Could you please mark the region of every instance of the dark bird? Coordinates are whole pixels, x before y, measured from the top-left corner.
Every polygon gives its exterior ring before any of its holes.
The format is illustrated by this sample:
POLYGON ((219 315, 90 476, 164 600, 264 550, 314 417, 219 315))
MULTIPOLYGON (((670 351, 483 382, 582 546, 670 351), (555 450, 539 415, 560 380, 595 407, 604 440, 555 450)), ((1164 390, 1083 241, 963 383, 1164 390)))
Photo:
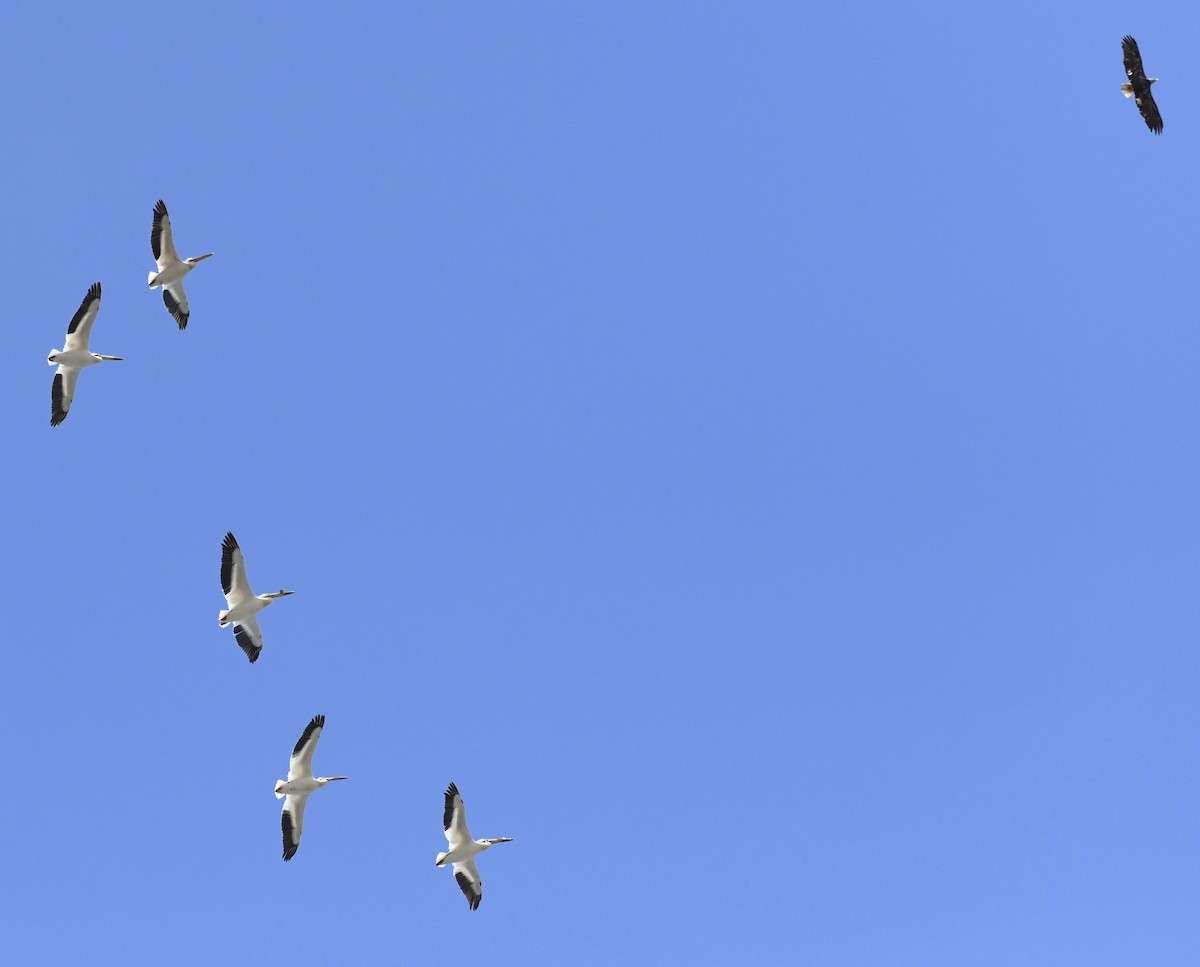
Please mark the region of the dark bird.
POLYGON ((1151 85, 1159 79, 1146 76, 1137 44, 1133 37, 1126 35, 1122 41, 1124 67, 1129 80, 1119 88, 1126 97, 1134 97, 1137 106, 1149 129, 1156 134, 1161 134, 1163 127, 1162 119, 1151 92, 1151 85))

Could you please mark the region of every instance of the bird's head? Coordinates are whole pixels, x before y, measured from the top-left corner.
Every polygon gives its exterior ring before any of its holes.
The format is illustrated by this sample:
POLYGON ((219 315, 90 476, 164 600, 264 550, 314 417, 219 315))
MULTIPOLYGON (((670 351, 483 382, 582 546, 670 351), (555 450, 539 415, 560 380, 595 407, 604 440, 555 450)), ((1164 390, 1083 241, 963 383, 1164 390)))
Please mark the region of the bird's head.
POLYGON ((200 256, 185 259, 186 263, 192 266, 194 266, 203 260, 212 257, 214 253, 207 253, 200 256))
POLYGON ((1157 82, 1159 79, 1155 77, 1150 77, 1152 78, 1148 78, 1148 83, 1151 85, 1157 82))
POLYGON ((278 592, 264 594, 263 597, 267 599, 273 600, 281 597, 290 595, 296 592, 283 590, 282 589, 278 592))
POLYGON ((509 842, 513 841, 513 838, 509 837, 504 837, 502 838, 497 838, 481 840, 481 842, 485 844, 484 849, 489 848, 493 845, 500 843, 509 842))
POLYGON ((56 365, 59 354, 59 350, 53 349, 49 352, 47 361, 49 365, 56 365))

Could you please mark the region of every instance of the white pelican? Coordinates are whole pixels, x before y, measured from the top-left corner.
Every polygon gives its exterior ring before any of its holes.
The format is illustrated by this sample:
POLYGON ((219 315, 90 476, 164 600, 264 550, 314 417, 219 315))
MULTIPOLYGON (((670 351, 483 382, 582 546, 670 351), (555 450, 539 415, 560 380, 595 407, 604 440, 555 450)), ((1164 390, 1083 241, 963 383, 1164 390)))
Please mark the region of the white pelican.
POLYGON ((434 866, 441 867, 448 863, 452 863, 456 881, 467 899, 471 910, 477 909, 482 897, 481 880, 473 857, 498 843, 513 841, 511 837, 475 840, 469 834, 465 819, 465 806, 455 784, 451 782, 445 793, 444 828, 450 852, 438 852, 434 866))
POLYGON ((189 318, 189 308, 182 280, 198 263, 214 254, 210 253, 182 260, 178 257, 173 241, 172 231, 166 206, 160 198, 154 209, 151 236, 151 247, 158 271, 149 273, 148 285, 151 289, 161 286, 164 303, 168 311, 177 323, 180 330, 185 329, 189 318))
POLYGON ((249 587, 242 552, 232 533, 228 532, 223 540, 221 566, 221 582, 228 608, 219 612, 219 627, 225 627, 232 623, 236 641, 253 664, 262 651, 262 637, 255 615, 272 603, 274 599, 294 593, 290 591, 254 595, 249 587))
POLYGON ((323 728, 325 716, 318 714, 310 721, 294 748, 290 760, 287 780, 278 780, 273 791, 277 799, 286 797, 281 816, 284 861, 288 861, 297 853, 303 825, 305 806, 308 796, 328 783, 349 778, 344 776, 314 778, 311 765, 313 753, 323 728))
POLYGON ((122 361, 121 357, 93 354, 87 349, 90 331, 98 313, 101 296, 101 284, 97 282, 91 286, 69 324, 63 350, 50 350, 47 362, 58 367, 52 381, 50 426, 57 426, 65 420, 72 402, 80 369, 104 361, 122 361))

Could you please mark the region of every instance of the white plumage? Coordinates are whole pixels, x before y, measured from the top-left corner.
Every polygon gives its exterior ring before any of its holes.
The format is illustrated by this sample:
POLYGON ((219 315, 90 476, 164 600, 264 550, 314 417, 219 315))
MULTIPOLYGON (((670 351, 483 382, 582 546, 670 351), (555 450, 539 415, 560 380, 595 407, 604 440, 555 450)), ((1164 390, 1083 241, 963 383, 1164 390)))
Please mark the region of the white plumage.
POLYGON ((278 798, 285 798, 281 816, 284 861, 289 861, 298 850, 304 819, 305 808, 308 796, 331 781, 345 780, 346 776, 326 777, 314 777, 312 771, 312 757, 325 721, 324 715, 316 715, 307 726, 294 747, 290 760, 287 780, 278 780, 273 793, 278 798))
POLYGON ((152 253, 156 261, 157 271, 149 273, 148 285, 152 289, 161 286, 164 304, 180 330, 186 329, 190 311, 182 280, 199 262, 212 256, 212 253, 180 260, 175 249, 169 216, 164 202, 160 199, 153 210, 152 229, 150 238, 152 253))
POLYGON ((101 284, 97 282, 91 286, 69 324, 63 350, 50 350, 47 362, 58 367, 52 381, 50 426, 58 426, 65 420, 73 400, 78 375, 82 368, 104 361, 121 361, 121 357, 108 356, 91 353, 88 348, 90 333, 98 312, 101 296, 101 284))
POLYGON ((223 628, 232 624, 236 642, 243 650, 252 664, 256 661, 263 647, 262 637, 256 618, 257 613, 267 607, 276 599, 294 593, 282 589, 278 592, 259 595, 253 594, 248 583, 243 556, 238 544, 232 533, 228 531, 222 545, 221 582, 228 608, 219 612, 219 625, 223 628))
POLYGON ((466 897, 471 910, 477 909, 482 898, 481 879, 473 858, 497 843, 513 841, 511 837, 475 840, 470 836, 465 819, 465 806, 455 784, 451 781, 445 793, 444 816, 444 829, 449 848, 448 852, 439 852, 435 860, 435 866, 441 867, 448 863, 452 864, 456 881, 466 897))

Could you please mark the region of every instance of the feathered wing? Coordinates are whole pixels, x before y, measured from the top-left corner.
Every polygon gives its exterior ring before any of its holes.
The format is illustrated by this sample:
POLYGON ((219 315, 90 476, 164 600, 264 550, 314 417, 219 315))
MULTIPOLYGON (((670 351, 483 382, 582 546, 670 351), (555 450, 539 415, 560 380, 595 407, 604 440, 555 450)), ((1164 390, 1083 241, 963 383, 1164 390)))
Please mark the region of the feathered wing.
POLYGON ((64 348, 64 352, 87 351, 91 329, 98 313, 101 296, 101 286, 98 281, 90 287, 68 326, 64 348))
POLYGON ((171 316, 176 322, 180 330, 185 330, 190 316, 190 310, 181 280, 162 286, 162 295, 164 304, 171 316))
POLYGON ((59 426, 66 418, 74 395, 76 383, 79 372, 79 368, 59 365, 52 381, 51 400, 51 413, 50 426, 59 426))
POLYGON ((465 806, 455 784, 451 781, 445 793, 444 818, 444 830, 451 852, 471 841, 465 818, 465 806))
POLYGON ((150 239, 152 252, 160 272, 169 265, 179 261, 174 245, 170 221, 165 203, 161 199, 156 203, 153 213, 152 227, 150 239))
POLYGON ((254 663, 261 653, 263 645, 261 633, 255 616, 251 615, 234 624, 233 631, 236 642, 247 656, 250 663, 254 663))
POLYGON ((309 723, 294 747, 289 763, 288 782, 300 778, 312 778, 312 756, 322 731, 325 719, 325 715, 316 715, 309 723))
POLYGON ((466 897, 470 910, 477 910, 482 897, 481 880, 473 858, 453 864, 455 880, 466 897))
POLYGON ((221 575, 221 585, 230 610, 253 597, 247 578, 243 555, 237 542, 231 532, 227 532, 222 542, 221 575))
POLYGON ((1148 86, 1144 93, 1139 94, 1135 93, 1135 102, 1148 128, 1157 135, 1162 133, 1163 125, 1161 116, 1148 86))
POLYGON ((308 795, 300 795, 290 794, 286 796, 281 815, 281 821, 283 848, 283 858, 285 862, 290 860, 298 850, 304 819, 305 807, 308 795))

